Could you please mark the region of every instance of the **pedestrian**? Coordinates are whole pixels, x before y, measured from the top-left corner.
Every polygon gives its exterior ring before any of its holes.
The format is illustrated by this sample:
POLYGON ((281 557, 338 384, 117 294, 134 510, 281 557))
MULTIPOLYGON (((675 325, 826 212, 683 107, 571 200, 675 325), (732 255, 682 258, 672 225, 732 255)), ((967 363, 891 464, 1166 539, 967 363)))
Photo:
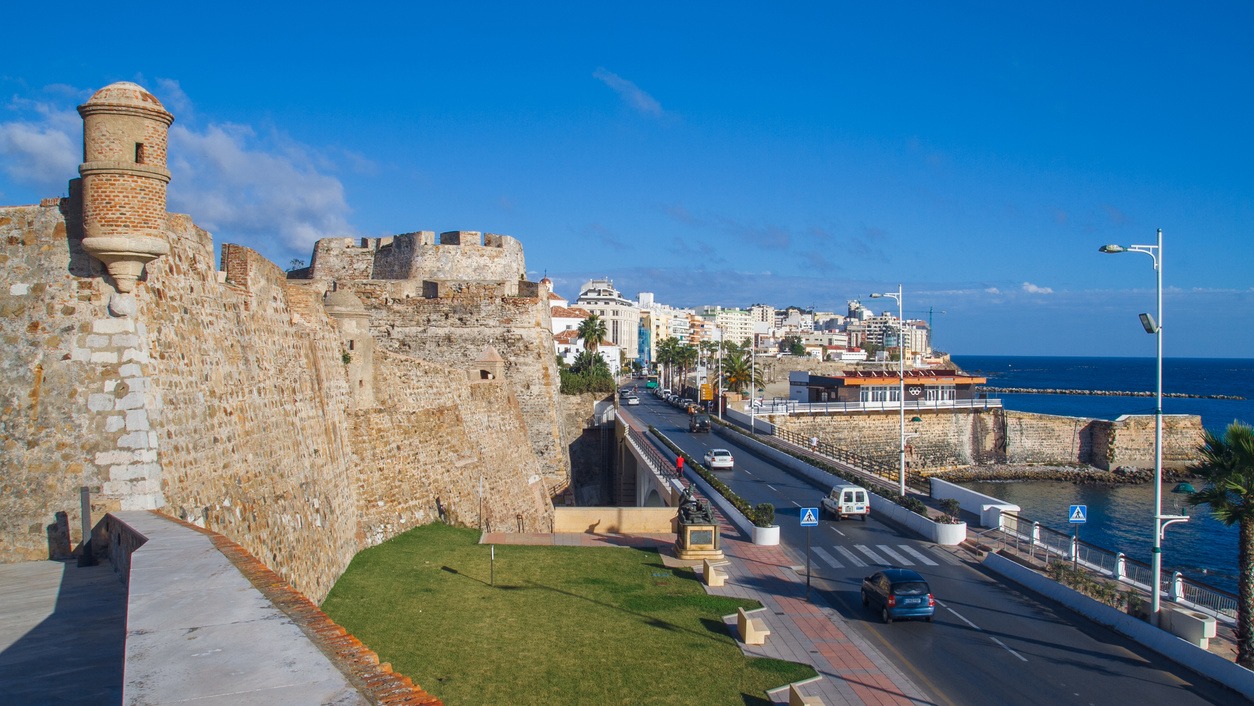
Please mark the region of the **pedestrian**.
POLYGON ((676 474, 681 477, 683 474, 684 458, 681 456, 677 456, 676 463, 676 474))
POLYGON ((813 451, 817 454, 819 441, 817 436, 812 436, 810 439, 810 445, 813 451))

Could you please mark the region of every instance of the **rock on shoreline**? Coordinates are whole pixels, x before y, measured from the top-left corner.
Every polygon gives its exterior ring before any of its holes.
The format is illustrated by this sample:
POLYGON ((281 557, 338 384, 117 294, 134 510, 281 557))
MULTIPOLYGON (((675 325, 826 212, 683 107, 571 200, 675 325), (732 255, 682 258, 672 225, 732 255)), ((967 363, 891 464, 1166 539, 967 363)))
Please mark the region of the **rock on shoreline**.
MULTIPOLYGON (((987 465, 930 473, 927 477, 934 477, 951 482, 997 481, 1057 481, 1078 484, 1119 485, 1131 485, 1153 483, 1154 468, 1120 467, 1107 471, 1091 466, 1041 465, 987 465)), ((1193 479, 1191 475, 1183 471, 1164 469, 1163 476, 1164 484, 1193 479)))

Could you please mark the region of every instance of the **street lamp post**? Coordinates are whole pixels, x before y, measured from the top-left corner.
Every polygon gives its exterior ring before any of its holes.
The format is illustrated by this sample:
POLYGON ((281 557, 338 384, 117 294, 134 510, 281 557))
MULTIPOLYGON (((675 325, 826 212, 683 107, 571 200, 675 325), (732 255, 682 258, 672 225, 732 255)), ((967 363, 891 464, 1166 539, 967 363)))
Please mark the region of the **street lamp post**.
POLYGON ((899 284, 898 291, 894 293, 871 293, 870 298, 891 298, 897 302, 899 309, 899 328, 898 337, 899 359, 899 398, 900 416, 899 465, 899 492, 903 497, 906 493, 905 424, 904 410, 905 406, 904 381, 904 345, 905 329, 902 285, 899 284))
POLYGON ((756 333, 751 340, 751 378, 750 401, 751 423, 751 435, 756 433, 755 423, 756 419, 755 399, 756 391, 756 333))
POLYGON ((1139 252, 1151 256, 1156 275, 1157 318, 1141 313, 1141 320, 1146 332, 1156 336, 1155 447, 1154 474, 1154 532, 1152 556, 1151 623, 1159 626, 1161 595, 1161 543, 1167 526, 1173 523, 1187 521, 1189 517, 1182 515, 1162 515, 1162 379, 1163 357, 1162 330, 1162 301, 1163 261, 1162 230, 1158 228, 1156 245, 1135 245, 1125 246, 1110 244, 1099 247, 1100 252, 1110 254, 1129 252, 1139 252))

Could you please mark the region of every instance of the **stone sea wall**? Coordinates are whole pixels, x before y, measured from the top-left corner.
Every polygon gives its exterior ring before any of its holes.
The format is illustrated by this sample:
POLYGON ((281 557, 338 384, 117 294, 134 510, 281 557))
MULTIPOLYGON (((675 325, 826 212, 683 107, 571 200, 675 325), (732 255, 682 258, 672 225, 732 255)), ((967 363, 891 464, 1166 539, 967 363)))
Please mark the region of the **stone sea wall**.
MULTIPOLYGON (((1153 468, 1154 420, 1152 415, 1129 415, 1113 421, 992 409, 909 412, 906 423, 907 441, 907 461, 911 469, 920 472, 938 472, 975 466, 1020 465, 1092 466, 1106 471, 1122 467, 1153 468), (909 421, 917 415, 919 422, 909 421)), ((870 412, 861 414, 769 416, 768 420, 805 438, 817 436, 824 441, 872 459, 897 464, 901 418, 895 413, 870 412)), ((1203 432, 1199 416, 1169 415, 1164 417, 1164 468, 1182 469, 1195 461, 1203 432)))

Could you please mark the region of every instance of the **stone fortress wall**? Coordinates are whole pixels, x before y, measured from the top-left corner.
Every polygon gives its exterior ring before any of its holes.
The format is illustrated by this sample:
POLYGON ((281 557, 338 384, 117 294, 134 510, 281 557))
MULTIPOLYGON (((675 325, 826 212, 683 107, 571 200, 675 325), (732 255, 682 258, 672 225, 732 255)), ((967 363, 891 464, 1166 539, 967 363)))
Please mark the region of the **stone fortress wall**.
POLYGON ((504 359, 503 375, 521 409, 533 451, 542 461, 541 479, 551 495, 564 489, 570 478, 569 444, 559 411, 563 407, 547 303, 539 284, 525 280, 525 262, 519 241, 507 236, 466 231, 442 233, 437 241, 433 233, 427 231, 364 241, 358 246, 343 238, 323 239, 316 244, 310 268, 291 274, 316 291, 349 291, 361 301, 375 348, 459 369, 473 369, 485 350, 491 349, 504 359))
MULTIPOLYGON (((509 368, 542 374, 540 364, 503 360, 465 347, 457 357, 421 360, 413 354, 374 346, 370 315, 351 294, 292 281, 271 262, 243 246, 223 245, 220 272, 211 237, 192 223, 190 216, 146 214, 165 156, 134 137, 134 125, 123 124, 116 149, 104 159, 84 162, 84 180, 71 182, 71 198, 0 210, 0 562, 46 558, 56 511, 67 511, 76 542, 80 485, 92 489, 92 516, 119 509, 154 509, 227 534, 307 596, 320 602, 357 550, 439 516, 455 522, 534 530, 551 528, 552 510, 545 481, 557 483, 568 466, 537 456, 509 368), (141 214, 134 228, 138 238, 121 231, 94 238, 84 226, 85 211, 101 223, 101 205, 84 206, 85 182, 120 184, 111 170, 143 178, 142 189, 113 191, 114 207, 141 214)), ((115 84, 94 95, 128 117, 149 116, 161 105, 137 85, 115 84)), ((501 297, 483 312, 520 312, 517 322, 492 328, 501 339, 544 338, 526 330, 534 307, 501 297)), ((499 259, 521 262, 521 248, 499 259)), ((517 243, 500 237, 502 254, 517 243)), ((514 297, 535 287, 512 285, 514 297)), ((442 271, 458 270, 454 254, 442 271)))
MULTIPOLYGON (((1153 468, 1154 424, 1153 415, 1134 415, 1108 420, 1040 414, 1001 409, 907 412, 907 460, 912 470, 934 472, 984 465, 1090 465, 1106 471, 1122 466, 1153 468), (922 421, 909 421, 916 416, 922 421)), ((897 413, 872 413, 841 415, 763 415, 768 421, 807 438, 814 436, 842 448, 897 465, 901 421, 897 413)), ((1165 415, 1163 468, 1182 469, 1195 461, 1203 433, 1200 417, 1189 415, 1165 415)))

